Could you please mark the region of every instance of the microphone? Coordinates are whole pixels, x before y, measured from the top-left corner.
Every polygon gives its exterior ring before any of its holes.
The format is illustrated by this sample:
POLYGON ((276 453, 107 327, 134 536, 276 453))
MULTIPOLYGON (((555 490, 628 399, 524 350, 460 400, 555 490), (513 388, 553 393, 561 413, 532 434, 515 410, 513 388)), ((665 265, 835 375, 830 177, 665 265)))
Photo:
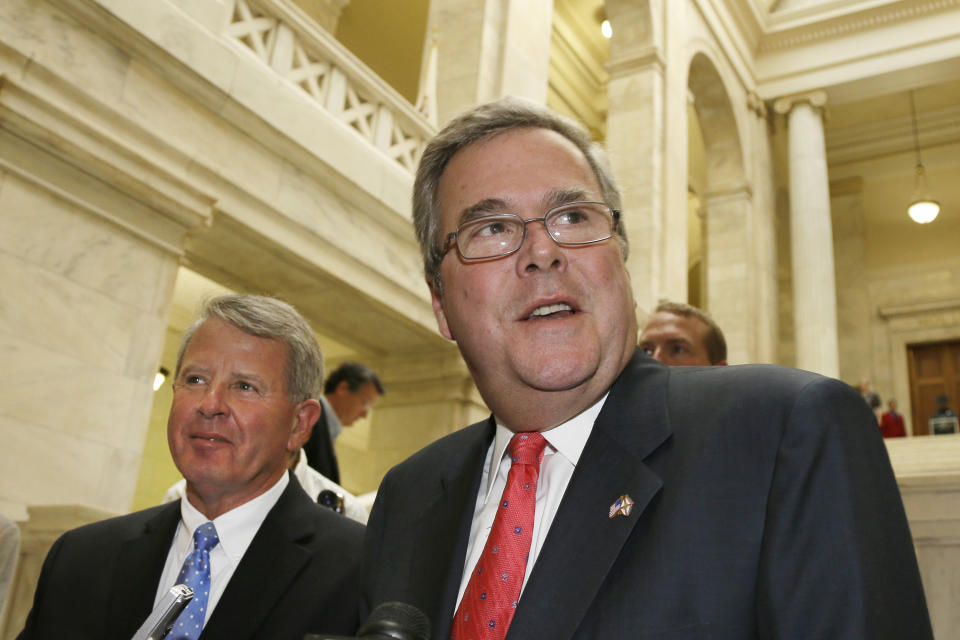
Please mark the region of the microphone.
POLYGON ((429 640, 430 632, 430 622, 426 615, 416 607, 402 602, 387 602, 379 605, 372 611, 366 622, 359 630, 357 636, 335 636, 312 634, 306 634, 302 640, 429 640))
POLYGON ((342 514, 344 513, 344 496, 334 491, 327 489, 325 489, 318 493, 317 503, 330 509, 342 514))
POLYGON ((194 593, 192 589, 181 583, 172 587, 164 596, 132 638, 132 640, 160 640, 168 634, 175 620, 193 597, 194 593))

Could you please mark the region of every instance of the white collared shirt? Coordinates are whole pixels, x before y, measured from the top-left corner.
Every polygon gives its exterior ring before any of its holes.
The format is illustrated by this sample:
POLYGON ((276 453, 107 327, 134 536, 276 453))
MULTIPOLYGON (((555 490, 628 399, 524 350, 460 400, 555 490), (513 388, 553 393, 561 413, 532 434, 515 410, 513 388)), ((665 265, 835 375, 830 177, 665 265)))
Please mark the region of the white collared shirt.
MULTIPOLYGON (((598 415, 606 399, 606 393, 598 402, 570 420, 552 429, 541 432, 547 442, 537 484, 536 505, 531 545, 521 591, 525 587, 571 477, 598 415)), ((506 483, 511 463, 506 447, 515 433, 498 423, 495 438, 488 450, 473 518, 464 568, 456 606, 460 603, 475 565, 478 561, 488 538, 506 483)))
MULTIPOLYGON (((280 479, 270 489, 251 500, 221 515, 213 520, 220 541, 210 552, 211 581, 204 623, 208 620, 242 558, 269 512, 274 506, 289 483, 288 473, 283 473, 280 479)), ((185 498, 181 500, 181 518, 168 554, 154 602, 154 607, 176 582, 180 570, 188 555, 194 551, 193 536, 195 529, 209 520, 185 498)))

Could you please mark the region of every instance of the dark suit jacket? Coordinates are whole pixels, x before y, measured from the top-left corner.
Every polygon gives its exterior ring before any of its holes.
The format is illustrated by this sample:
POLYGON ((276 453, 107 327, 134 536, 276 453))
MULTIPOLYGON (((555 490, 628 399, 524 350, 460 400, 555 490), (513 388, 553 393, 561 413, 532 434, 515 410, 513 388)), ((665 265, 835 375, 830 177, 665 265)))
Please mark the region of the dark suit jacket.
MULTIPOLYGON (((352 634, 358 625, 357 605, 359 557, 364 527, 311 501, 292 475, 290 483, 267 516, 237 568, 202 633, 202 640, 300 640, 307 632, 352 634)), ((53 546, 44 563, 33 604, 20 640, 59 640, 66 637, 90 640, 129 640, 150 613, 172 539, 181 517, 179 501, 81 527, 64 534, 53 546)))
POLYGON ((308 464, 327 478, 339 484, 340 482, 339 469, 333 442, 327 422, 327 410, 328 405, 324 404, 324 409, 322 415, 315 424, 309 439, 303 448, 307 457, 308 464))
MULTIPOLYGON (((849 385, 810 373, 770 366, 668 368, 637 352, 613 386, 590 435, 518 605, 507 639, 797 639, 929 639, 932 635, 912 543, 898 490, 873 415, 849 385), (631 516, 609 518, 609 506, 624 493, 636 501, 631 516)), ((495 430, 491 420, 446 436, 391 470, 383 482, 369 522, 364 554, 363 609, 399 599, 420 608, 431 618, 435 640, 449 633, 484 457, 495 430)))

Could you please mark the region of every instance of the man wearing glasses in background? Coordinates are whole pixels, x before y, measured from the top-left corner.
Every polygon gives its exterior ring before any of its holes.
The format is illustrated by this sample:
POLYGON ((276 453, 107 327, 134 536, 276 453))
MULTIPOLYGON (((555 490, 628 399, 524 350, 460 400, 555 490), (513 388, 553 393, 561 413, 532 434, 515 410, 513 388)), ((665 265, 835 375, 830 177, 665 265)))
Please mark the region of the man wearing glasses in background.
POLYGON ((617 190, 600 154, 579 127, 539 106, 508 99, 476 108, 451 122, 426 148, 415 181, 414 218, 439 330, 456 343, 492 416, 435 442, 386 474, 371 515, 364 553, 363 602, 366 610, 391 599, 414 604, 431 617, 434 639, 759 638, 932 638, 910 534, 894 478, 872 416, 848 385, 805 372, 772 367, 668 368, 639 351, 631 283, 624 265, 627 244, 617 190))

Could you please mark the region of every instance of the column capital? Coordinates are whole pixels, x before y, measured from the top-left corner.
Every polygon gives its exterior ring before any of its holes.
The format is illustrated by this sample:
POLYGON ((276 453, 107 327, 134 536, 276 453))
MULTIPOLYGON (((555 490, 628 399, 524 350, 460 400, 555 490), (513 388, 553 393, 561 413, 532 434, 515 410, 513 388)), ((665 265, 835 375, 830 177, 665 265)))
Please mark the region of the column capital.
POLYGON ((626 54, 618 56, 616 59, 612 58, 606 63, 606 69, 612 78, 628 77, 635 74, 653 70, 663 75, 666 67, 666 63, 662 53, 657 47, 645 47, 632 50, 626 54))
POLYGON ((753 91, 747 92, 746 101, 746 106, 760 118, 765 118, 767 114, 767 107, 765 101, 759 97, 757 93, 753 91))
POLYGON ((816 109, 821 109, 827 104, 827 95, 825 91, 821 90, 815 90, 813 91, 795 94, 778 98, 774 103, 774 110, 777 114, 786 115, 798 104, 805 103, 816 109))

